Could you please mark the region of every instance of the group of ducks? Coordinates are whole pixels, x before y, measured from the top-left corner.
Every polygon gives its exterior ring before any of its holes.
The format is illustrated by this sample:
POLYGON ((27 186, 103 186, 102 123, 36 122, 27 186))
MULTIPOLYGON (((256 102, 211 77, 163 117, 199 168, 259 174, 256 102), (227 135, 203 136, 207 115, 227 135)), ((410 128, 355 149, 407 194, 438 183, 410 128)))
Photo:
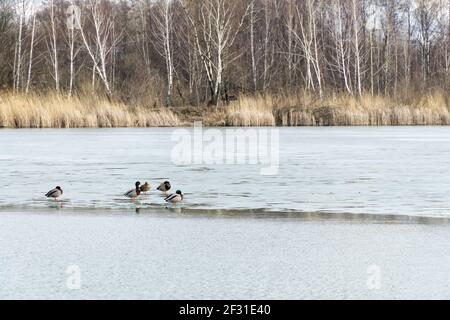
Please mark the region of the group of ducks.
MULTIPOLYGON (((123 195, 134 200, 142 194, 142 193, 146 193, 150 191, 151 187, 146 181, 144 185, 142 185, 139 181, 135 183, 135 189, 130 190, 123 195)), ((174 203, 174 204, 182 201, 184 197, 183 193, 179 190, 177 190, 176 193, 170 195, 166 196, 164 200, 169 203, 174 203)), ((157 189, 158 190, 162 192, 166 195, 167 195, 167 192, 171 189, 171 185, 169 181, 165 181, 158 186, 157 189)))
MULTIPOLYGON (((179 190, 176 191, 176 193, 167 195, 167 192, 171 189, 171 185, 169 181, 165 181, 158 186, 157 190, 162 192, 167 196, 163 199, 169 203, 175 204, 182 201, 184 197, 183 193, 179 190)), ((146 182, 142 186, 139 181, 135 183, 135 188, 125 193, 124 196, 129 198, 133 200, 133 201, 142 194, 148 193, 151 189, 151 185, 146 182)), ((56 200, 63 195, 63 191, 61 187, 57 186, 56 188, 49 191, 45 196, 48 198, 52 198, 56 200)))

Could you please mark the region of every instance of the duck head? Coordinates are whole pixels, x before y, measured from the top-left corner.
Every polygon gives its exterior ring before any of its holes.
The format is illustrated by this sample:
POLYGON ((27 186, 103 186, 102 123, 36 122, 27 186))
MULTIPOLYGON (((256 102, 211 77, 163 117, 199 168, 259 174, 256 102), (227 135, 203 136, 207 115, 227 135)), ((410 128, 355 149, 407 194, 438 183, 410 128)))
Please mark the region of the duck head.
POLYGON ((136 188, 135 191, 136 189, 136 194, 139 195, 141 194, 141 190, 140 186, 141 184, 140 182, 136 182, 135 184, 136 188))

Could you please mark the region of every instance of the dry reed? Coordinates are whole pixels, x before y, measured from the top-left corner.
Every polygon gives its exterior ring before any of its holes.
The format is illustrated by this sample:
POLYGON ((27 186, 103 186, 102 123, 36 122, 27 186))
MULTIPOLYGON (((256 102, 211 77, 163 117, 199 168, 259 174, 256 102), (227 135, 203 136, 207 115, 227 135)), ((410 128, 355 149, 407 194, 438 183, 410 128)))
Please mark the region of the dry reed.
POLYGON ((270 96, 265 97, 259 96, 250 97, 246 96, 241 96, 238 101, 227 108, 226 117, 224 121, 226 125, 233 126, 275 126, 275 119, 273 112, 274 102, 270 96))
POLYGON ((7 93, 0 96, 0 127, 9 128, 79 128, 102 127, 157 127, 176 126, 181 125, 178 117, 169 110, 165 109, 145 109, 141 107, 133 108, 117 102, 110 102, 106 99, 90 97, 85 97, 81 98, 77 97, 70 98, 55 94, 37 95, 24 95, 7 93))
POLYGON ((392 125, 450 125, 450 108, 449 97, 438 91, 426 95, 411 99, 411 104, 388 97, 365 95, 359 98, 347 95, 331 95, 323 99, 319 99, 314 95, 308 92, 302 92, 292 95, 281 95, 273 96, 269 95, 253 97, 242 97, 228 108, 225 116, 227 125, 240 126, 268 126, 272 125, 287 126, 369 126, 392 125))
POLYGON ((391 125, 450 125, 450 97, 442 92, 438 91, 406 99, 395 99, 390 97, 365 95, 359 98, 342 94, 334 94, 321 99, 309 92, 303 91, 295 94, 283 95, 270 95, 240 96, 238 100, 228 106, 204 108, 189 107, 169 109, 165 108, 151 108, 139 106, 130 106, 117 102, 110 102, 105 98, 87 96, 70 98, 55 94, 40 95, 36 94, 26 95, 7 93, 0 95, 0 127, 15 128, 70 128, 93 127, 155 127, 180 126, 202 120, 205 126, 368 126, 391 125))

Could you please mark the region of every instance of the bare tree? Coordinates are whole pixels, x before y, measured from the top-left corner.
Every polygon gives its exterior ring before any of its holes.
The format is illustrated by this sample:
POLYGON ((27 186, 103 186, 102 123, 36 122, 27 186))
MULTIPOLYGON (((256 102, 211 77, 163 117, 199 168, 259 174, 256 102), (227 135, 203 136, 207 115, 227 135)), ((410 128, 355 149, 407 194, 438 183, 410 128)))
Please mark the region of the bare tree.
POLYGON ((421 51, 421 56, 422 78, 423 82, 427 81, 430 74, 431 59, 431 43, 434 36, 433 29, 435 25, 436 19, 438 12, 438 6, 436 1, 416 0, 416 5, 415 16, 417 23, 418 31, 419 35, 418 40, 420 45, 421 51))
POLYGON ((349 69, 348 71, 349 63, 349 56, 348 39, 346 35, 349 34, 349 30, 346 29, 345 17, 345 13, 343 9, 342 1, 338 0, 333 2, 330 11, 330 16, 329 31, 333 41, 334 42, 335 54, 329 62, 332 67, 336 67, 336 68, 341 76, 339 80, 343 82, 346 91, 351 95, 353 95, 353 91, 351 87, 351 81, 349 78, 349 69), (335 64, 331 64, 332 60, 335 64))
POLYGON ((221 100, 229 101, 229 93, 295 93, 299 90, 310 90, 320 98, 340 92, 359 97, 369 92, 373 95, 410 95, 418 90, 438 89, 444 91, 450 89, 450 0, 187 0, 130 0, 124 1, 102 0, 48 0, 37 2, 30 0, 0 0, 0 88, 28 92, 32 90, 49 89, 73 96, 76 90, 92 83, 92 95, 101 92, 129 101, 153 105, 196 105, 208 104, 217 106, 221 100), (82 9, 80 28, 68 28, 64 21, 67 7, 75 4, 82 9), (34 13, 30 8, 32 1, 36 4, 34 13))
POLYGON ((359 17, 358 13, 359 9, 357 5, 357 0, 352 0, 352 14, 354 30, 353 29, 354 37, 354 43, 355 61, 356 65, 355 66, 355 71, 357 86, 357 91, 360 97, 361 95, 362 97, 362 83, 361 62, 361 58, 360 47, 359 36, 360 32, 359 21, 359 17))
POLYGON ((154 35, 156 40, 155 45, 156 49, 160 55, 164 58, 166 67, 167 83, 166 106, 170 106, 173 87, 174 76, 173 55, 172 40, 173 28, 172 24, 173 16, 171 8, 172 2, 171 0, 159 0, 155 5, 154 19, 155 23, 154 35))
POLYGON ((295 5, 293 0, 288 0, 287 7, 286 23, 287 25, 287 59, 288 71, 287 69, 289 87, 292 87, 292 81, 293 81, 292 77, 294 66, 294 60, 293 62, 294 56, 293 35, 293 31, 295 27, 294 25, 295 11, 295 5))
POLYGON ((188 13, 191 24, 195 34, 197 49, 202 59, 207 76, 211 97, 210 104, 214 105, 218 104, 222 89, 224 72, 230 63, 236 59, 236 52, 232 50, 233 45, 237 36, 243 25, 245 18, 249 11, 249 5, 244 9, 244 13, 238 18, 238 22, 234 24, 232 18, 238 16, 238 11, 235 4, 225 0, 205 0, 197 7, 197 20, 192 12, 188 13))
POLYGON ((14 50, 15 46, 14 37, 14 19, 15 17, 12 2, 13 1, 7 0, 0 2, 0 48, 2 48, 0 51, 0 85, 6 85, 6 83, 10 83, 11 79, 10 75, 16 71, 11 69, 11 67, 15 67, 13 62, 16 57, 14 50))
POLYGON ((255 93, 257 90, 257 70, 255 52, 255 27, 256 19, 255 14, 256 16, 255 7, 255 0, 251 0, 250 5, 250 22, 249 20, 250 28, 250 45, 252 73, 253 89, 255 93))
POLYGON ((149 18, 150 6, 148 0, 133 0, 133 7, 135 11, 135 41, 137 50, 145 68, 148 77, 150 77, 152 73, 151 70, 151 42, 149 34, 149 18))
MULTIPOLYGON (((203 68, 201 58, 197 49, 196 34, 191 27, 191 21, 189 16, 180 11, 178 26, 174 31, 178 41, 178 56, 182 59, 180 66, 181 73, 185 74, 187 79, 189 94, 197 106, 199 106, 202 100, 201 95, 201 91, 204 80, 203 73, 203 68)), ((184 6, 184 3, 178 3, 184 6)))
POLYGON ((46 42, 49 54, 50 61, 52 66, 52 76, 54 80, 55 84, 55 89, 59 94, 60 88, 59 63, 58 48, 57 33, 56 29, 57 25, 54 0, 49 0, 50 11, 49 14, 49 21, 47 25, 48 38, 46 38, 46 42))
POLYGON ((35 12, 34 7, 32 4, 32 26, 30 46, 29 59, 28 73, 26 87, 26 93, 28 94, 29 92, 32 74, 33 55, 35 42, 36 19, 36 10, 35 12))
POLYGON ((95 74, 98 74, 105 88, 108 97, 112 97, 113 93, 107 71, 108 59, 109 56, 116 43, 120 40, 121 34, 113 36, 113 29, 114 21, 110 12, 105 3, 99 0, 89 0, 87 11, 93 28, 93 34, 88 34, 85 18, 80 20, 81 27, 80 31, 84 45, 93 63, 93 81, 95 81, 95 74))
POLYGON ((298 6, 296 9, 296 15, 299 21, 300 30, 291 30, 292 33, 297 41, 299 42, 302 49, 302 54, 306 62, 306 78, 305 80, 307 89, 318 90, 320 98, 323 96, 322 78, 319 54, 318 49, 317 29, 316 20, 316 15, 315 0, 306 0, 305 7, 307 13, 305 17, 298 6))
POLYGON ((271 39, 271 14, 272 0, 265 0, 264 3, 264 55, 263 78, 263 91, 267 91, 269 72, 270 72, 271 62, 270 55, 271 57, 271 45, 270 47, 271 39))
POLYGON ((14 71, 14 84, 13 88, 15 91, 19 91, 21 81, 22 67, 22 62, 23 58, 22 54, 23 40, 23 29, 26 12, 26 5, 25 0, 21 0, 21 1, 17 3, 18 8, 19 22, 18 34, 17 34, 15 46, 14 71))
POLYGON ((81 46, 76 46, 77 40, 78 31, 77 30, 81 29, 81 23, 80 18, 81 12, 78 12, 79 8, 75 5, 73 1, 71 0, 70 5, 67 10, 69 17, 67 28, 67 36, 65 39, 69 49, 69 83, 68 94, 69 98, 72 97, 74 88, 75 76, 75 61, 81 49, 81 46))

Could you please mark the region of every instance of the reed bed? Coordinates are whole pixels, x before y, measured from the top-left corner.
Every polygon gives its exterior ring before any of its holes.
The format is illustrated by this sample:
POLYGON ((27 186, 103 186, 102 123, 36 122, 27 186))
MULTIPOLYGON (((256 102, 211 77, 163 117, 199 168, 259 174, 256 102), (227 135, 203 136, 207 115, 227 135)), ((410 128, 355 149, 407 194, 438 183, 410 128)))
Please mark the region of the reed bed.
POLYGON ((107 127, 158 127, 177 126, 181 124, 178 118, 172 111, 165 109, 148 109, 141 107, 130 107, 118 102, 109 102, 106 98, 83 97, 85 98, 74 97, 70 98, 55 94, 37 95, 24 95, 7 93, 0 96, 0 127, 7 128, 84 128, 107 127))
POLYGON ((321 99, 309 92, 303 91, 295 94, 239 96, 238 100, 227 106, 213 107, 176 107, 172 109, 138 106, 130 106, 120 102, 112 102, 105 98, 86 96, 70 98, 55 94, 33 94, 27 95, 7 93, 0 94, 0 127, 7 128, 84 128, 107 127, 173 127, 191 124, 195 121, 202 121, 205 126, 373 126, 400 125, 450 125, 450 96, 444 92, 438 91, 415 97, 396 99, 391 97, 364 95, 360 98, 342 94, 333 94, 321 99))
POLYGON ((273 125, 284 126, 370 126, 405 125, 450 125, 450 98, 441 92, 435 92, 415 98, 410 98, 407 102, 388 97, 365 95, 358 98, 346 95, 331 95, 323 99, 319 99, 311 93, 302 92, 295 95, 283 95, 273 96, 269 95, 253 97, 242 97, 225 111, 226 125, 241 126, 269 126, 273 125))
POLYGON ((230 105, 226 110, 224 123, 229 126, 274 126, 276 123, 273 111, 275 102, 271 96, 255 96, 253 97, 243 96, 238 99, 237 103, 230 105))

